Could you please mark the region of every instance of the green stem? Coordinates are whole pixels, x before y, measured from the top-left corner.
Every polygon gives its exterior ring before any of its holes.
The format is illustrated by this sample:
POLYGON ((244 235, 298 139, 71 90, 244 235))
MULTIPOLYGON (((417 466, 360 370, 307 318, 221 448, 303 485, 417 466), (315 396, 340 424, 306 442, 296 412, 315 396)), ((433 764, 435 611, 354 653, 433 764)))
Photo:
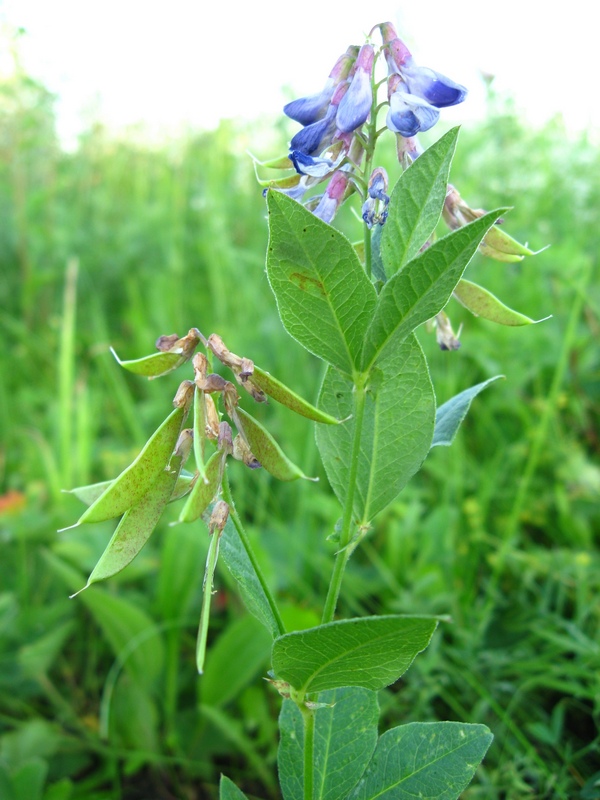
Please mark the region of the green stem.
POLYGON ((336 556, 322 618, 322 625, 333 620, 346 565, 351 553, 349 546, 353 527, 353 507, 357 480, 360 449, 366 397, 365 389, 362 380, 358 385, 355 379, 354 433, 348 489, 343 515, 339 546, 336 556))
POLYGON ((231 518, 261 586, 276 622, 278 629, 279 635, 285 634, 285 626, 282 619, 274 598, 270 591, 253 551, 248 537, 235 507, 231 493, 227 470, 225 470, 222 485, 222 490, 223 498, 229 507, 230 518, 231 518))
POLYGON ((315 711, 306 707, 304 703, 299 707, 302 714, 304 725, 304 769, 303 773, 304 779, 304 789, 303 794, 304 800, 313 800, 314 784, 314 747, 315 725, 315 711))
POLYGON ((196 661, 198 673, 202 675, 205 659, 207 638, 210 616, 210 610, 212 595, 214 574, 218 555, 220 532, 215 532, 211 534, 205 570, 203 590, 203 597, 200 617, 196 651, 196 661))

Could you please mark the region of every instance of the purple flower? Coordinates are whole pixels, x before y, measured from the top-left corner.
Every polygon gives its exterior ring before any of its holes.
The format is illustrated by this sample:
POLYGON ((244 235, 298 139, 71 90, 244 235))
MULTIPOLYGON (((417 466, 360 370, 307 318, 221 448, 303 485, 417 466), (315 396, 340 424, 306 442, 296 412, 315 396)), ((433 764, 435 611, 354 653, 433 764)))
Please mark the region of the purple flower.
POLYGON ((336 106, 330 105, 328 108, 324 118, 306 126, 293 137, 290 143, 290 149, 301 152, 307 155, 311 155, 316 152, 321 152, 324 148, 330 144, 336 129, 336 122, 335 118, 337 110, 336 106))
POLYGON ((323 178, 337 168, 345 156, 347 148, 342 148, 334 161, 324 155, 316 158, 305 154, 297 150, 292 150, 289 155, 289 158, 292 162, 297 172, 301 175, 307 175, 317 178, 323 178))
POLYGON ((305 126, 312 124, 323 118, 331 101, 332 96, 336 86, 347 78, 358 53, 358 48, 353 46, 348 48, 347 52, 340 56, 332 69, 325 85, 321 92, 313 95, 297 99, 285 105, 283 110, 286 115, 305 126))
POLYGON ((437 108, 447 107, 461 103, 467 95, 467 89, 463 86, 454 82, 449 78, 429 68, 417 66, 411 57, 400 70, 401 76, 406 83, 411 94, 419 96, 437 108))
POLYGON ((428 130, 436 124, 439 118, 439 111, 425 100, 407 91, 405 84, 399 82, 389 99, 390 106, 386 119, 386 124, 389 129, 408 138, 419 132, 428 130))
POLYGON ((299 98, 285 105, 283 111, 289 117, 305 126, 310 125, 323 118, 330 103, 335 86, 333 79, 329 78, 323 90, 319 93, 307 97, 299 98))
POLYGON ((365 122, 370 112, 372 104, 372 71, 374 56, 374 49, 372 45, 367 44, 360 49, 355 66, 355 72, 349 87, 338 107, 336 121, 338 129, 343 132, 348 133, 357 129, 365 122))

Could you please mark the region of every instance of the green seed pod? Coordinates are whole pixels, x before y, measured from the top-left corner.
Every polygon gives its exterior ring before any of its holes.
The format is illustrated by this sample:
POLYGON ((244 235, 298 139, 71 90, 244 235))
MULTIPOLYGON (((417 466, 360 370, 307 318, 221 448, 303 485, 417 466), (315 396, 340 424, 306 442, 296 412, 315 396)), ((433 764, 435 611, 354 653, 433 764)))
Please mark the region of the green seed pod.
POLYGON ((93 570, 84 589, 92 584, 112 576, 124 569, 141 550, 151 535, 174 491, 183 463, 181 455, 172 454, 169 467, 162 470, 151 487, 138 502, 125 513, 106 548, 93 570))
POLYGON ((178 519, 179 522, 192 522, 198 519, 208 507, 218 491, 221 483, 224 463, 224 455, 217 450, 207 461, 204 476, 198 475, 191 491, 182 509, 178 519))
POLYGON ((253 382, 267 395, 296 413, 314 421, 327 424, 339 424, 341 421, 313 406, 267 372, 266 372, 255 366, 252 376, 253 382))
POLYGON ((139 359, 123 361, 119 358, 112 347, 111 351, 120 366, 133 373, 153 379, 169 373, 190 359, 200 340, 200 332, 193 327, 184 338, 178 338, 176 334, 168 336, 162 336, 157 340, 156 345, 160 352, 139 359))
POLYGON ((175 447, 188 412, 190 403, 193 396, 186 384, 192 382, 184 382, 179 388, 175 400, 179 405, 167 418, 148 441, 134 462, 123 471, 89 507, 80 518, 76 525, 86 522, 100 522, 119 516, 138 502, 150 488, 167 463, 175 447))
MULTIPOLYGON (((109 480, 62 491, 65 493, 71 494, 88 506, 92 504, 113 482, 113 480, 109 480)), ((170 503, 184 496, 190 491, 193 478, 191 473, 182 470, 177 482, 170 503)))
POLYGON ((265 469, 276 478, 283 481, 289 481, 301 478, 312 480, 319 480, 315 478, 308 478, 301 469, 288 459, 272 436, 261 424, 242 409, 238 408, 234 411, 233 416, 236 427, 247 443, 251 451, 265 469))

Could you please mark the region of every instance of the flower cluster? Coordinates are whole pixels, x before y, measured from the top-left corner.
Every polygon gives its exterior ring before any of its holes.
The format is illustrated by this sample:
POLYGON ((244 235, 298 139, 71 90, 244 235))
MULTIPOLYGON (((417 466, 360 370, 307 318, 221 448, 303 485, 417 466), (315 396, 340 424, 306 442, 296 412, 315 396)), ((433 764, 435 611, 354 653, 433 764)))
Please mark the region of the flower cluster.
POLYGON ((378 29, 383 43, 378 49, 369 41, 361 47, 351 46, 337 59, 322 90, 316 94, 294 100, 284 107, 284 113, 304 127, 291 139, 289 158, 297 174, 297 178, 280 189, 300 201, 310 187, 327 180, 328 186, 322 195, 310 198, 305 205, 326 222, 331 222, 341 204, 356 190, 362 195, 362 218, 369 228, 376 224, 383 225, 387 216, 387 176, 381 167, 372 168, 376 141, 381 132, 377 130, 377 113, 381 107, 387 107, 386 128, 396 134, 398 157, 402 164, 411 163, 421 151, 415 137, 418 132, 429 130, 438 121, 441 108, 462 102, 466 95, 466 88, 431 69, 417 65, 407 47, 398 37, 392 24, 388 22, 374 26, 371 35, 378 29), (379 56, 384 56, 387 67, 387 99, 378 106, 375 70, 379 56))

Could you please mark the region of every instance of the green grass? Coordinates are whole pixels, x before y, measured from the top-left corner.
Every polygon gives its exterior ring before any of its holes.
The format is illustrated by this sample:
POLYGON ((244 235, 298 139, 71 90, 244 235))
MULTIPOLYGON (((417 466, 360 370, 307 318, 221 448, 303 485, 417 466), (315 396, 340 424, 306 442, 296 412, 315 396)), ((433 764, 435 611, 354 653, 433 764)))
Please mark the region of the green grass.
MULTIPOLYGON (((321 367, 282 331, 264 273, 265 208, 244 149, 260 152, 273 131, 227 125, 159 147, 112 138, 99 126, 86 133, 77 152, 62 153, 54 138, 50 98, 44 89, 22 76, 0 88, 3 157, 0 161, 0 325, 4 346, 0 354, 0 484, 6 507, 0 518, 0 795, 11 781, 14 798, 202 797, 214 792, 220 770, 257 797, 273 796, 279 698, 263 681, 269 657, 226 572, 218 568, 205 676, 197 678, 194 653, 207 541, 202 525, 167 527, 175 509, 126 572, 70 602, 67 595, 80 588, 113 529, 106 523, 55 534, 79 516, 79 503, 60 489, 111 477, 126 465, 169 410, 171 398, 185 370, 150 383, 122 372, 107 351, 112 344, 123 359, 151 353, 156 336, 198 326, 206 336, 216 330, 233 351, 246 355, 313 401, 317 397, 321 367)), ((476 258, 468 275, 532 318, 553 317, 528 329, 500 329, 449 305, 453 323, 465 322, 459 353, 441 353, 430 334, 421 331, 439 401, 496 373, 507 375, 478 397, 453 447, 435 449, 419 475, 387 511, 350 564, 339 611, 344 615, 390 612, 445 614, 451 619, 401 683, 380 695, 386 723, 444 718, 487 723, 497 737, 466 798, 600 798, 598 789, 581 790, 600 769, 597 724, 600 698, 598 416, 600 397, 598 338, 600 299, 598 285, 600 155, 590 142, 568 140, 558 121, 539 131, 526 129, 502 107, 492 106, 486 124, 462 133, 451 179, 474 208, 515 204, 505 222, 508 232, 546 252, 513 266, 476 258)), ((269 476, 233 465, 231 481, 236 504, 291 629, 318 623, 335 544, 326 540, 340 515, 318 461, 311 424, 272 404, 257 413, 306 473, 321 475, 321 484, 277 485, 269 476)))

